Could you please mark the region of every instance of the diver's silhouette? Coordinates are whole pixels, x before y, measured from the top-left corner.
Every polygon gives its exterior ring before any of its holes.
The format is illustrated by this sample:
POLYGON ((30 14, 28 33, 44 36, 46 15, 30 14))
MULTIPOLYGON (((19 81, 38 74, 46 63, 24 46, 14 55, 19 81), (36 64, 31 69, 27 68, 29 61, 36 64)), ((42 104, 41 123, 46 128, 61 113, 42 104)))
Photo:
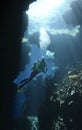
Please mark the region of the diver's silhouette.
POLYGON ((45 73, 46 74, 47 69, 47 65, 44 58, 42 58, 42 59, 35 62, 32 68, 32 71, 29 78, 26 78, 20 82, 19 89, 21 89, 24 85, 32 80, 35 76, 41 72, 45 73))

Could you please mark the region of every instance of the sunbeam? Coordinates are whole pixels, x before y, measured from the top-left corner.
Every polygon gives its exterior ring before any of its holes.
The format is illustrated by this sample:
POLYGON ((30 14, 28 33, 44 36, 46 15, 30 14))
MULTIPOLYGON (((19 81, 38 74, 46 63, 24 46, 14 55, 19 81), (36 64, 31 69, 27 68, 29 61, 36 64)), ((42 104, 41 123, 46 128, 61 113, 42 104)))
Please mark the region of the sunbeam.
POLYGON ((44 50, 46 50, 48 46, 50 43, 50 38, 47 32, 43 26, 42 29, 41 27, 39 31, 40 33, 39 40, 40 48, 44 50))
POLYGON ((64 1, 65 0, 51 0, 53 1, 49 0, 38 0, 38 1, 33 3, 29 6, 29 10, 25 12, 32 17, 34 16, 38 18, 39 17, 45 17, 45 16, 50 14, 48 14, 52 9, 52 8, 56 9, 60 7, 61 5, 62 7, 62 5, 64 1))

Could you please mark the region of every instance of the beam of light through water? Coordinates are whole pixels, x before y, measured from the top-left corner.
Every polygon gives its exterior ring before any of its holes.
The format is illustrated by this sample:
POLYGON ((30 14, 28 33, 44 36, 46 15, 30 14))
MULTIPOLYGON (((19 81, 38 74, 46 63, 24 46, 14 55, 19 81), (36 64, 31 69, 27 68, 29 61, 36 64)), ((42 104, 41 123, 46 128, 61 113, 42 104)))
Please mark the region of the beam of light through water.
POLYGON ((62 22, 63 17, 62 17, 64 13, 70 10, 71 10, 71 6, 70 6, 73 1, 78 1, 76 0, 36 0, 38 1, 31 3, 33 4, 30 4, 29 8, 26 12, 27 16, 28 14, 29 19, 28 34, 31 34, 35 32, 39 31, 39 29, 43 26, 47 29, 48 27, 52 28, 53 25, 53 29, 59 29, 60 27, 60 25, 62 25, 62 29, 66 27, 65 26, 67 27, 64 20, 62 22))
POLYGON ((41 27, 39 31, 40 33, 39 40, 40 48, 44 50, 46 50, 51 41, 50 42, 50 38, 47 32, 43 26, 42 29, 41 27))
POLYGON ((49 11, 53 8, 56 9, 60 7, 61 5, 62 7, 62 3, 63 5, 64 0, 37 0, 37 2, 32 3, 29 7, 29 11, 27 11, 25 12, 31 16, 40 17, 46 17, 44 16, 48 15, 49 11))

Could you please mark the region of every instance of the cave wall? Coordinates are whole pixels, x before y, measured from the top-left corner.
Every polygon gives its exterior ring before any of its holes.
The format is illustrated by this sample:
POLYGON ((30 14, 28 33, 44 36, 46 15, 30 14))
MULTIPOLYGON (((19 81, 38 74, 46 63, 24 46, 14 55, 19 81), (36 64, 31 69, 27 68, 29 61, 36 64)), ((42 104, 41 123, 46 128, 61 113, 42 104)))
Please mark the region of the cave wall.
POLYGON ((72 2, 71 6, 71 10, 68 11, 63 14, 63 17, 66 23, 66 24, 75 26, 76 25, 82 25, 82 14, 81 16, 82 8, 82 0, 79 0, 72 2))
POLYGON ((0 107, 0 117, 2 122, 1 123, 2 125, 0 126, 4 129, 3 130, 11 129, 11 130, 13 129, 13 125, 12 118, 9 112, 11 104, 13 98, 16 93, 16 88, 13 83, 12 83, 15 78, 20 71, 21 47, 21 39, 26 28, 28 24, 28 20, 24 22, 23 15, 24 11, 27 9, 28 9, 30 3, 36 0, 15 0, 11 1, 9 0, 5 1, 3 0, 0 4, 0 18, 1 16, 0 23, 0 37, 1 35, 0 40, 0 60, 1 58, 0 65, 0 76, 1 74, 0 83, 0 89, 1 95, 0 93, 1 99, 0 97, 1 102, 0 107))

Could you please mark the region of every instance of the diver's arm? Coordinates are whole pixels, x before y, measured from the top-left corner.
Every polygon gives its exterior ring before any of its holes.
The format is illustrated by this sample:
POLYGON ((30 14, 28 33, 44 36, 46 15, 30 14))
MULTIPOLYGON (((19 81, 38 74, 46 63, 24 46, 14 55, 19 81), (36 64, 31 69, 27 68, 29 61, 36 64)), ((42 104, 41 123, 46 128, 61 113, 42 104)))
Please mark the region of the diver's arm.
POLYGON ((41 71, 46 74, 47 70, 47 64, 45 62, 45 66, 43 70, 41 71))
POLYGON ((47 71, 47 64, 45 62, 45 71, 47 71))

